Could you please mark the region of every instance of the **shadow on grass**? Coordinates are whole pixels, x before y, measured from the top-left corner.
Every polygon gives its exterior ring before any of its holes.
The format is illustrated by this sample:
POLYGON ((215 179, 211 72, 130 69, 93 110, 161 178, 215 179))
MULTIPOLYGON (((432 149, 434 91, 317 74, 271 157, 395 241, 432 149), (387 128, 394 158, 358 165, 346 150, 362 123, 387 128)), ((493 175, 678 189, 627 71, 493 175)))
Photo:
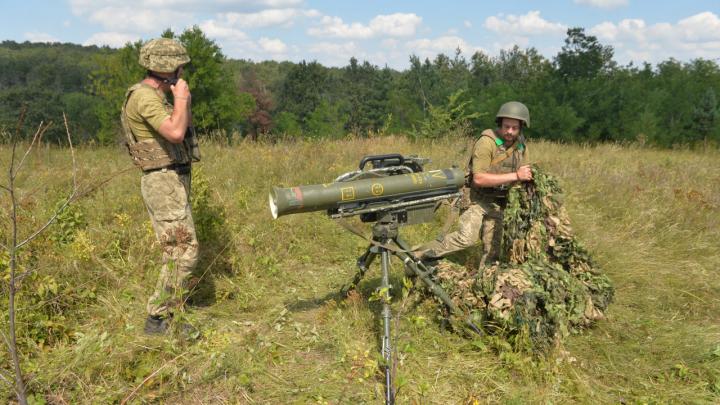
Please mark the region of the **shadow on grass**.
MULTIPOLYGON (((207 307, 216 304, 216 286, 215 279, 217 275, 232 274, 233 270, 228 257, 228 252, 231 247, 232 236, 230 230, 222 223, 215 222, 205 225, 205 229, 201 228, 204 224, 200 222, 198 232, 198 236, 200 248, 198 263, 192 276, 195 280, 186 301, 187 305, 191 307, 207 307)), ((201 211, 199 216, 208 214, 201 211)))
MULTIPOLYGON (((333 301, 337 304, 344 302, 350 293, 354 291, 361 297, 370 297, 380 286, 381 282, 381 278, 379 274, 373 274, 369 279, 366 275, 362 277, 354 288, 351 287, 354 280, 349 279, 343 286, 329 292, 321 297, 300 298, 291 302, 285 302, 285 306, 292 312, 310 311, 318 308, 324 305, 329 301, 333 301)), ((391 276, 391 285, 398 286, 402 286, 402 279, 391 276)), ((391 295, 395 298, 400 296, 399 288, 391 289, 391 295)), ((374 269, 369 272, 373 272, 374 269)))

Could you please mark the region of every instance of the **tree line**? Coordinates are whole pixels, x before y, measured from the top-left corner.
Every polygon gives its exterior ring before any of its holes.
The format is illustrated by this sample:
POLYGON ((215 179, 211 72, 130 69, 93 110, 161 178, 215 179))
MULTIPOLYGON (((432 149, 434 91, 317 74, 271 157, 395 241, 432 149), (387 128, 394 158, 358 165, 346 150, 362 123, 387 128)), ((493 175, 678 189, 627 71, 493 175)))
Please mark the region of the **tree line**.
MULTIPOLYGON (((193 93, 194 124, 200 133, 218 136, 260 138, 334 138, 351 133, 357 136, 400 132, 415 137, 439 137, 458 132, 470 134, 494 125, 494 115, 501 104, 512 99, 526 103, 532 112, 528 136, 563 142, 632 142, 661 146, 720 144, 720 110, 717 99, 720 88, 720 70, 716 61, 701 59, 683 62, 671 58, 657 64, 620 65, 615 61, 613 47, 604 45, 582 28, 569 28, 561 50, 549 60, 535 49, 514 47, 491 56, 479 51, 467 57, 458 50, 452 55, 439 54, 433 59, 409 56, 409 68, 400 71, 351 58, 345 68, 326 67, 315 61, 288 62, 236 60, 225 57, 220 47, 196 26, 177 34, 168 29, 160 35, 182 41, 192 59, 185 76, 193 93)), ((118 116, 126 89, 145 75, 136 58, 143 42, 128 43, 122 49, 68 44, 39 44, 5 41, 0 44, 0 128, 12 133, 22 115, 27 123, 55 122, 46 134, 46 141, 61 142, 66 137, 61 115, 65 112, 75 141, 109 144, 120 140, 118 116)))

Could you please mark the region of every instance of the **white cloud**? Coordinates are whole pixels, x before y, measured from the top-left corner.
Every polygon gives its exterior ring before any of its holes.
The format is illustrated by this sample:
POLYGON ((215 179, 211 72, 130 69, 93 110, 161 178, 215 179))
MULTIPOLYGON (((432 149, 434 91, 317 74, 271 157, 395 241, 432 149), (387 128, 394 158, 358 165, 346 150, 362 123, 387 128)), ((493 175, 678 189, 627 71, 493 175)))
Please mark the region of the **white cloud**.
POLYGON ((397 39, 392 38, 388 38, 380 41, 381 48, 382 47, 386 49, 397 49, 399 45, 400 41, 397 39))
POLYGON ((247 59, 256 61, 271 60, 281 61, 290 59, 290 54, 296 54, 300 52, 296 47, 289 45, 278 39, 263 37, 256 41, 251 39, 245 35, 245 37, 232 40, 225 40, 223 45, 221 45, 224 54, 237 59, 247 59))
POLYGON ((548 21, 542 18, 539 11, 530 11, 523 15, 508 15, 502 14, 495 16, 488 17, 484 22, 484 27, 490 31, 496 34, 495 39, 492 44, 492 48, 494 52, 498 52, 502 50, 512 49, 516 45, 522 48, 526 48, 531 46, 537 49, 544 55, 551 55, 548 43, 560 43, 567 30, 567 26, 561 23, 553 22, 548 21))
POLYGON ((573 0, 577 4, 586 5, 594 7, 601 8, 609 9, 628 5, 628 0, 573 0))
POLYGON ((169 27, 177 33, 193 25, 198 25, 207 37, 216 42, 221 48, 224 54, 234 58, 261 60, 273 59, 278 60, 289 60, 288 55, 303 57, 305 52, 285 42, 274 34, 265 33, 256 37, 249 36, 250 30, 279 27, 284 28, 290 27, 300 19, 321 17, 320 11, 304 8, 305 0, 68 0, 72 13, 78 18, 86 22, 99 25, 101 32, 87 39, 86 44, 107 45, 119 48, 129 41, 133 42, 141 38, 147 39, 156 36, 163 30, 169 27))
POLYGON ((418 26, 422 23, 422 18, 413 13, 408 14, 398 13, 388 15, 378 15, 370 21, 370 28, 379 35, 383 35, 395 37, 408 37, 414 35, 418 26))
POLYGON ((366 55, 360 47, 355 42, 337 43, 323 41, 316 43, 310 45, 304 54, 303 59, 312 59, 306 56, 308 53, 314 55, 317 60, 324 65, 329 66, 334 66, 338 67, 347 65, 351 57, 355 57, 361 60, 365 59, 366 55))
POLYGON ((91 45, 104 46, 108 46, 116 48, 123 47, 126 43, 130 42, 134 42, 140 39, 140 37, 127 34, 123 33, 111 32, 102 32, 94 34, 82 44, 86 46, 91 45))
POLYGON ((345 24, 341 18, 339 17, 324 16, 321 20, 321 27, 313 27, 308 30, 308 34, 313 36, 322 37, 352 38, 359 39, 366 39, 373 36, 372 30, 368 27, 359 23, 345 24))
POLYGON ((568 28, 563 24, 550 22, 544 19, 540 15, 540 11, 530 11, 526 14, 517 16, 512 14, 508 15, 491 16, 486 19, 484 25, 489 30, 498 33, 514 36, 545 35, 564 34, 568 28))
POLYGON ((235 58, 258 60, 289 60, 288 53, 293 49, 281 40, 276 38, 262 37, 256 41, 249 36, 246 32, 238 27, 253 29, 262 27, 290 25, 295 18, 315 15, 316 11, 312 10, 305 10, 287 9, 285 10, 266 10, 270 12, 262 12, 251 14, 231 13, 221 16, 217 19, 204 21, 198 25, 208 37, 217 41, 226 55, 235 58))
POLYGON ((107 31, 126 32, 155 35, 169 26, 175 30, 181 30, 194 24, 201 19, 201 15, 217 13, 217 25, 230 25, 236 28, 254 28, 278 25, 288 26, 298 17, 316 17, 320 15, 319 11, 294 8, 292 7, 303 4, 303 0, 208 0, 204 1, 194 0, 70 0, 71 9, 74 14, 89 21, 100 25, 107 31))
POLYGON ((686 40, 698 42, 699 41, 715 41, 720 40, 720 18, 715 14, 711 12, 703 12, 684 19, 683 19, 678 22, 678 29, 686 40))
POLYGON ((297 18, 308 17, 317 17, 321 14, 316 10, 288 9, 269 9, 254 13, 228 13, 220 15, 219 19, 228 24, 242 28, 257 28, 273 26, 291 26, 297 18))
POLYGON ((287 52, 288 46, 282 41, 278 39, 272 39, 263 37, 259 39, 258 43, 265 52, 272 54, 283 54, 287 52))
POLYGON ((193 15, 190 13, 169 10, 146 8, 135 9, 131 7, 121 6, 119 7, 109 7, 96 9, 88 13, 86 17, 90 22, 96 23, 111 31, 154 32, 160 32, 165 28, 171 26, 178 27, 178 23, 182 28, 193 21, 193 15))
POLYGON ((235 28, 220 24, 216 21, 207 21, 198 25, 202 31, 210 38, 216 41, 221 48, 223 53, 231 58, 246 59, 257 61, 268 60, 274 60, 278 61, 289 60, 291 53, 299 53, 299 50, 276 38, 262 37, 256 41, 243 31, 235 28))
POLYGON ((200 29, 209 37, 227 41, 248 41, 249 39, 246 33, 238 29, 217 23, 216 21, 210 20, 199 24, 200 29))
POLYGON ((433 57, 440 53, 443 53, 447 55, 454 55, 456 49, 460 49, 464 55, 469 55, 477 51, 483 51, 482 48, 473 46, 467 43, 464 39, 457 36, 442 36, 434 39, 419 39, 410 41, 406 43, 406 49, 410 52, 420 57, 433 57))
POLYGON ((308 48, 310 52, 318 54, 336 54, 340 53, 347 54, 351 55, 359 51, 359 47, 357 46, 355 42, 340 43, 324 42, 320 42, 312 44, 308 48))
MULTIPOLYGON (((598 38, 613 41, 619 41, 625 39, 630 39, 636 42, 647 42, 646 36, 647 32, 647 28, 644 20, 636 19, 626 19, 616 24, 608 22, 604 22, 590 29, 590 33, 597 36, 598 38)), ((666 29, 671 27, 665 23, 662 28, 658 33, 662 33, 666 29)))
POLYGON ((418 27, 422 21, 422 18, 413 13, 409 14, 397 13, 389 15, 379 15, 375 17, 366 25, 355 22, 347 25, 340 17, 325 16, 321 19, 319 27, 313 27, 308 30, 309 35, 321 37, 330 37, 350 39, 366 39, 374 37, 388 36, 393 37, 408 37, 414 35, 418 27))
POLYGON ((465 20, 463 23, 466 28, 470 28, 472 27, 472 23, 468 20, 465 20))
POLYGON ((58 38, 46 33, 36 32, 24 32, 24 37, 27 41, 35 43, 50 43, 61 42, 58 38))
POLYGON ((147 10, 170 11, 217 13, 233 11, 238 12, 255 12, 260 10, 276 8, 293 8, 303 4, 305 0, 69 0, 72 12, 77 15, 89 14, 101 9, 111 8, 124 8, 136 10, 147 10))
POLYGON ((720 17, 712 12, 702 12, 678 21, 676 24, 660 23, 649 25, 642 19, 625 19, 618 23, 604 22, 590 29, 589 33, 596 36, 603 44, 612 45, 615 49, 616 59, 621 63, 632 61, 639 63, 644 61, 655 63, 673 57, 680 60, 699 58, 714 59, 720 52, 720 17))

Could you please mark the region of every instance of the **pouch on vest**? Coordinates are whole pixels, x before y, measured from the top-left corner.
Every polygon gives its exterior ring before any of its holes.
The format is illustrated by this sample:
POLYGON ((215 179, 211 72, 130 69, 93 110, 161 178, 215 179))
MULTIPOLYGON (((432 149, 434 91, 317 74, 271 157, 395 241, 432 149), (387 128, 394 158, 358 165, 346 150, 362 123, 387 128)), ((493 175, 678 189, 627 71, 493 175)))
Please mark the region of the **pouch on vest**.
POLYGON ((200 150, 195 129, 193 126, 188 126, 184 140, 186 148, 189 152, 192 162, 199 162, 201 158, 200 150))
POLYGON ((472 202, 471 199, 472 190, 470 185, 472 180, 471 175, 467 174, 465 183, 460 190, 461 194, 459 198, 456 203, 456 207, 461 210, 465 210, 469 208, 472 202))

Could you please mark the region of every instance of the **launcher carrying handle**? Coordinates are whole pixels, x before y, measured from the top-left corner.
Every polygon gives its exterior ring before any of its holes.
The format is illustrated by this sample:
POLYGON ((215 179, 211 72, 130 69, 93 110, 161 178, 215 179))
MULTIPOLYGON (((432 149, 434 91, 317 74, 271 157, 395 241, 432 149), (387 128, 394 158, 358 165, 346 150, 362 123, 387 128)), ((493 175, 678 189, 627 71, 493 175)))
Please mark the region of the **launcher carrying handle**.
POLYGON ((366 156, 362 158, 359 164, 359 169, 363 170, 366 163, 369 162, 373 162, 373 168, 384 167, 382 166, 377 166, 374 162, 381 162, 392 159, 397 159, 398 163, 396 164, 393 162, 392 166, 402 166, 405 160, 401 154, 393 153, 395 154, 370 155, 366 156))

